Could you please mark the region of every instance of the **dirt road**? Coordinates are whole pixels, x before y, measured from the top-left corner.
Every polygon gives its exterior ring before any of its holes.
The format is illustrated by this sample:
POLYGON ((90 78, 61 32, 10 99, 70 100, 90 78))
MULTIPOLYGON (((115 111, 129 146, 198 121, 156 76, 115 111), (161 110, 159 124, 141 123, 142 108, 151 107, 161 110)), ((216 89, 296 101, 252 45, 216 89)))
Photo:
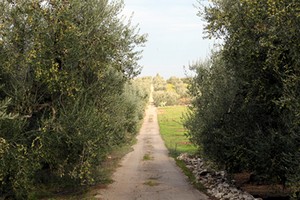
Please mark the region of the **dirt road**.
POLYGON ((96 196, 97 199, 106 200, 208 200, 208 197, 195 189, 187 182, 187 178, 176 165, 174 160, 168 156, 168 152, 159 133, 156 109, 154 106, 150 105, 146 111, 145 119, 137 138, 138 140, 137 144, 133 146, 134 151, 125 156, 121 163, 121 167, 119 167, 113 176, 114 183, 108 186, 108 188, 100 191, 100 194, 96 196))

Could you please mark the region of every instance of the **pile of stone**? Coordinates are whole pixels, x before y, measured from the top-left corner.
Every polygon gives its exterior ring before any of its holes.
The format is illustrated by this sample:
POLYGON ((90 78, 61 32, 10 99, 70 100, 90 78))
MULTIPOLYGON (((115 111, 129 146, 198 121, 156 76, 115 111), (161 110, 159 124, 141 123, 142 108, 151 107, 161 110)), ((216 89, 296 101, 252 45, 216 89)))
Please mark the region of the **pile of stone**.
POLYGON ((228 180, 227 175, 225 171, 215 171, 204 159, 196 157, 191 157, 187 154, 181 154, 177 159, 185 162, 187 167, 192 171, 198 182, 199 182, 207 188, 207 193, 212 196, 218 199, 223 200, 263 200, 259 198, 255 198, 247 192, 237 189, 232 183, 233 182, 228 180))

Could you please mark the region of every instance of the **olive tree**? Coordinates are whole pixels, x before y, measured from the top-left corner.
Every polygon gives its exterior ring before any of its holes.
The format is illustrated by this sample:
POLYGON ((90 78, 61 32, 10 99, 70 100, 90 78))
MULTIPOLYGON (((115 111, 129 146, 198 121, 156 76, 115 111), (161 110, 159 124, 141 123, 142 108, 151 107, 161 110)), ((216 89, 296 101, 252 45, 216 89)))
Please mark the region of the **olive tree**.
POLYGON ((199 68, 196 78, 192 82, 198 87, 190 87, 195 98, 193 108, 196 114, 191 114, 191 120, 186 123, 193 141, 203 146, 205 152, 218 163, 232 171, 246 170, 254 173, 264 180, 279 182, 283 184, 299 182, 299 137, 299 110, 299 88, 300 84, 299 67, 299 19, 298 12, 300 5, 299 1, 275 0, 213 0, 202 12, 204 18, 207 22, 206 31, 208 37, 222 38, 223 44, 219 53, 221 62, 213 63, 204 70, 199 68), (223 72, 220 73, 216 70, 224 68, 223 72), (221 87, 214 87, 217 83, 221 87), (233 85, 227 88, 228 84, 233 85), (218 76, 218 81, 214 76, 218 76), (204 116, 207 112, 211 113, 204 116))
POLYGON ((30 192, 37 185, 51 182, 65 182, 77 184, 90 184, 96 182, 95 171, 109 150, 114 146, 126 141, 126 135, 136 121, 130 122, 127 118, 139 113, 132 111, 134 104, 127 94, 132 92, 126 85, 129 80, 139 74, 141 69, 137 62, 141 52, 135 49, 145 43, 145 36, 139 34, 138 29, 119 17, 123 7, 122 1, 95 0, 82 1, 78 0, 67 1, 59 0, 20 0, 16 1, 2 0, 0 4, 0 100, 10 99, 5 108, 2 112, 16 117, 0 122, 1 127, 0 142, 6 145, 1 146, 0 183, 0 196, 6 194, 13 194, 16 199, 27 199, 30 192), (7 129, 14 123, 19 124, 13 129, 7 129))

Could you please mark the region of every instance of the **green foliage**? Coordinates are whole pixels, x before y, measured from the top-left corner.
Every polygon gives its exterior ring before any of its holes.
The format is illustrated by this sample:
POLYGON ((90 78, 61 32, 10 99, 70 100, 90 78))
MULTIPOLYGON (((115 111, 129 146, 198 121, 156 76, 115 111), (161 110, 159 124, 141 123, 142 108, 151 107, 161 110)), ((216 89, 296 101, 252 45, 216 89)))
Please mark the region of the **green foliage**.
POLYGON ((167 85, 167 84, 163 77, 162 77, 158 74, 154 77, 153 78, 153 83, 154 91, 165 91, 167 88, 166 89, 167 85))
POLYGON ((11 197, 17 199, 28 199, 36 185, 59 185, 60 189, 68 184, 81 185, 88 185, 100 181, 96 172, 97 168, 111 148, 128 141, 135 133, 139 122, 143 115, 143 111, 150 94, 131 79, 139 74, 140 68, 137 63, 141 52, 133 50, 145 42, 145 37, 141 35, 127 22, 119 18, 119 14, 122 9, 123 3, 117 1, 109 2, 105 0, 71 1, 52 0, 54 1, 22 0, 18 1, 0 1, 1 14, 0 29, 0 94, 1 105, 0 110, 0 157, 0 196, 11 197))
POLYGON ((154 91, 153 95, 154 103, 157 106, 168 106, 179 105, 183 105, 187 103, 187 99, 189 98, 187 90, 187 84, 183 82, 182 78, 172 77, 167 80, 166 80, 158 74, 153 78, 153 85, 154 91))
POLYGON ((167 106, 178 105, 178 102, 179 96, 176 92, 168 91, 157 91, 153 93, 154 105, 157 106, 167 106))
POLYGON ((194 97, 190 111, 185 116, 185 126, 188 130, 188 134, 192 142, 204 148, 204 154, 210 157, 225 165, 231 162, 221 158, 228 152, 223 151, 223 148, 229 148, 224 145, 231 145, 228 141, 223 141, 226 140, 233 139, 222 134, 222 126, 221 126, 225 116, 231 113, 230 107, 227 105, 231 105, 236 92, 236 88, 233 76, 233 74, 225 69, 222 60, 219 56, 215 55, 210 61, 195 64, 192 68, 196 71, 197 76, 194 77, 189 88, 191 96, 194 97))
POLYGON ((122 101, 120 109, 125 109, 126 113, 124 121, 127 122, 123 125, 127 128, 127 132, 132 133, 136 133, 138 130, 138 126, 139 122, 143 119, 144 115, 144 110, 149 99, 150 93, 150 85, 152 84, 143 83, 143 79, 136 79, 129 83, 125 86, 125 91, 122 96, 120 100, 122 101))
POLYGON ((170 77, 167 81, 167 83, 173 85, 174 89, 179 96, 182 97, 188 97, 187 84, 185 84, 183 80, 179 78, 175 77, 170 77))
MULTIPOLYGON (((16 198, 22 199, 26 197, 28 190, 32 189, 32 179, 35 170, 39 169, 39 164, 35 162, 36 150, 33 148, 28 147, 22 144, 22 142, 25 138, 21 134, 25 124, 25 120, 20 117, 16 115, 11 114, 7 114, 7 108, 10 104, 10 100, 7 99, 0 102, 0 129, 1 127, 0 143, 0 195, 9 194, 10 190, 16 193, 16 198)), ((34 146, 33 142, 30 146, 34 146)))
POLYGON ((208 23, 206 29, 208 36, 222 38, 224 43, 216 61, 215 55, 212 60, 205 68, 196 66, 197 75, 192 82, 190 91, 194 99, 192 112, 187 118, 186 125, 194 142, 203 145, 205 153, 217 162, 232 171, 246 170, 252 172, 266 180, 285 184, 289 182, 300 183, 299 168, 300 163, 299 150, 300 132, 299 119, 300 114, 299 99, 300 95, 299 50, 299 15, 300 3, 296 1, 265 0, 261 1, 237 0, 217 0, 204 9, 204 18, 208 23))

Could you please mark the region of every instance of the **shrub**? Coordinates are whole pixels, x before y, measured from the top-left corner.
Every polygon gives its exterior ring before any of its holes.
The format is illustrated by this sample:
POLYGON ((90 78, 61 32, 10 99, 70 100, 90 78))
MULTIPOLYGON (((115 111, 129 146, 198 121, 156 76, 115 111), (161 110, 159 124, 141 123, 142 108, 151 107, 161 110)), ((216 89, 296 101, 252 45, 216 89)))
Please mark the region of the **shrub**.
POLYGON ((209 37, 224 38, 224 43, 219 53, 218 62, 213 58, 211 63, 203 70, 196 66, 197 74, 193 81, 190 90, 194 99, 192 107, 193 111, 188 115, 186 125, 192 139, 195 143, 203 145, 204 152, 217 163, 234 172, 243 170, 250 171, 266 182, 297 185, 300 181, 299 172, 300 159, 299 154, 299 127, 299 88, 300 84, 299 67, 299 37, 299 18, 297 14, 300 4, 296 1, 278 1, 274 0, 254 1, 235 0, 231 1, 215 1, 204 10, 204 17, 208 22, 206 29, 209 37))
POLYGON ((154 105, 157 106, 168 106, 177 105, 179 100, 179 96, 176 92, 168 91, 157 91, 153 93, 154 105))
POLYGON ((119 18, 119 13, 122 8, 122 3, 103 0, 73 1, 54 1, 22 0, 18 1, 0 1, 1 14, 0 31, 0 90, 0 100, 10 99, 0 111, 4 115, 0 119, 0 153, 1 157, 0 166, 0 196, 10 196, 16 199, 24 199, 33 198, 33 191, 36 186, 41 184, 50 185, 57 182, 61 183, 60 188, 69 185, 88 185, 99 181, 94 172, 105 156, 114 145, 119 145, 128 140, 127 136, 134 134, 143 103, 137 103, 140 99, 138 90, 127 83, 140 72, 140 67, 137 63, 140 52, 133 49, 145 42, 145 37, 139 34, 130 24, 119 18))

